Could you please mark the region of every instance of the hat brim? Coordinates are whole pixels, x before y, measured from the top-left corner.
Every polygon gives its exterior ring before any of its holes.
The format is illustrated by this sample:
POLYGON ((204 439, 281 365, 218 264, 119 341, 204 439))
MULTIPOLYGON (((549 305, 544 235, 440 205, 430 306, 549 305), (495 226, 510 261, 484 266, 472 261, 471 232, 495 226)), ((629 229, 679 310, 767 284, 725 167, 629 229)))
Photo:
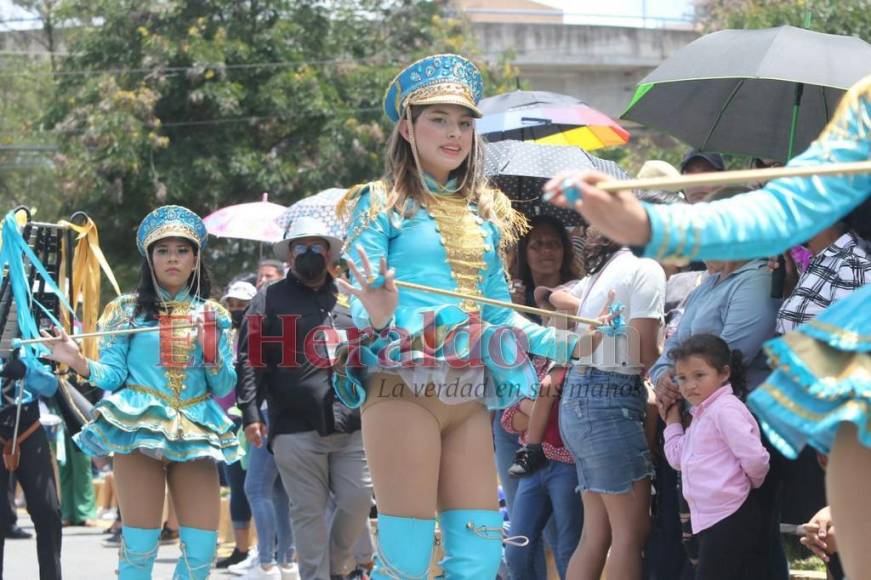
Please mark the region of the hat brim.
POLYGON ((188 228, 184 227, 165 226, 155 229, 150 235, 146 237, 143 243, 143 247, 146 251, 156 242, 169 238, 181 238, 192 242, 198 249, 201 245, 201 240, 197 235, 188 228))
POLYGON ((473 101, 461 95, 451 94, 446 95, 434 95, 423 98, 410 100, 406 103, 406 106, 424 106, 440 104, 445 104, 458 105, 468 109, 474 118, 481 118, 483 115, 480 110, 473 101))
POLYGON ((307 235, 284 239, 273 244, 273 252, 277 259, 285 263, 289 261, 290 253, 289 247, 293 241, 303 238, 319 238, 328 242, 330 257, 334 259, 340 255, 343 242, 339 238, 327 235, 316 235, 307 235))

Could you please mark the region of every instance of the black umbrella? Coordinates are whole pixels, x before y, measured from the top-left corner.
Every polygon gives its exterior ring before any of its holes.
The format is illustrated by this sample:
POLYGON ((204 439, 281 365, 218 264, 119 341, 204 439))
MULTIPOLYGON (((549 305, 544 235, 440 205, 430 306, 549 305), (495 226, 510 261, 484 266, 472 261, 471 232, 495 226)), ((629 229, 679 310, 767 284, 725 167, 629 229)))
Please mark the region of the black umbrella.
POLYGON ((704 36, 677 51, 641 81, 623 117, 666 132, 699 149, 774 159, 784 161, 808 146, 828 123, 844 91, 871 72, 871 45, 855 37, 825 34, 788 26, 751 30, 725 30, 704 36))
POLYGON ((584 223, 580 215, 575 211, 555 206, 541 201, 541 194, 544 183, 559 172, 567 170, 596 170, 618 179, 627 179, 628 175, 614 162, 596 157, 579 148, 538 144, 533 142, 508 140, 485 144, 485 172, 493 184, 505 193, 512 201, 515 207, 529 217, 541 214, 553 215, 568 227, 584 223))

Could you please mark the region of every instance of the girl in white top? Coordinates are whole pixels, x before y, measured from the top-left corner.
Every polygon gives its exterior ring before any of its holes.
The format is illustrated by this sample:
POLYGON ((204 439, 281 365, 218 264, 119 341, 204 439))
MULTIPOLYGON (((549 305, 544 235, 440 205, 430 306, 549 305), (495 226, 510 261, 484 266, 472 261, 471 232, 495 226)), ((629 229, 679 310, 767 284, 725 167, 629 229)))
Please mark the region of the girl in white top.
MULTIPOLYGON (((658 336, 664 311, 665 273, 655 261, 636 257, 627 249, 614 244, 591 228, 584 249, 585 266, 589 275, 571 290, 571 297, 579 301, 578 315, 589 317, 597 315, 612 298, 622 306, 626 326, 623 332, 593 342, 590 355, 571 371, 563 388, 560 409, 560 427, 562 439, 575 460, 584 511, 584 523, 581 541, 569 565, 567 578, 600 578, 604 568, 607 578, 640 579, 642 549, 649 531, 650 480, 654 472, 643 424, 648 395, 641 375, 658 357, 658 336)), ((554 293, 551 302, 570 298, 554 293)))

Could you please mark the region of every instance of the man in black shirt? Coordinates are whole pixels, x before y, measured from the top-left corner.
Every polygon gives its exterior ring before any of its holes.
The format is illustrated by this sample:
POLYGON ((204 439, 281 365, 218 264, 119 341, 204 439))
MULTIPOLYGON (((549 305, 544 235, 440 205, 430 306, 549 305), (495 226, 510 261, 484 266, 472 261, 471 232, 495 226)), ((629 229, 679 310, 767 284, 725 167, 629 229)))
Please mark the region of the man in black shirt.
POLYGON ((339 256, 342 241, 328 234, 325 225, 312 218, 297 218, 285 234, 285 239, 273 246, 277 257, 291 264, 286 278, 261 289, 250 305, 240 331, 237 394, 249 443, 259 446, 267 442, 275 456, 281 478, 291 502, 291 517, 301 580, 327 580, 344 577, 354 569, 353 546, 367 526, 372 495, 371 480, 364 455, 359 415, 336 400, 331 384, 331 349, 324 344, 338 342, 337 332, 353 326, 346 309, 336 308, 338 292, 326 266, 339 256), (260 413, 260 403, 265 398, 268 404, 269 424, 268 433, 260 413), (329 526, 325 516, 331 493, 337 508, 329 526))
MULTIPOLYGON (((10 471, 14 473, 24 492, 28 511, 33 521, 37 537, 37 555, 41 580, 61 580, 61 544, 62 540, 61 515, 48 438, 39 421, 38 397, 43 396, 48 397, 54 395, 58 387, 57 380, 47 367, 35 359, 11 359, 0 359, 0 446, 5 456, 0 464, 0 501, 6 501, 10 480, 10 471), (22 402, 19 415, 17 405, 19 395, 22 402), (23 393, 20 392, 19 381, 23 382, 23 393), (12 445, 14 439, 16 450, 12 445)), ((10 525, 7 509, 0 512, 0 528, 5 529, 10 525)), ((3 572, 4 537, 0 534, 0 578, 4 577, 3 572)))

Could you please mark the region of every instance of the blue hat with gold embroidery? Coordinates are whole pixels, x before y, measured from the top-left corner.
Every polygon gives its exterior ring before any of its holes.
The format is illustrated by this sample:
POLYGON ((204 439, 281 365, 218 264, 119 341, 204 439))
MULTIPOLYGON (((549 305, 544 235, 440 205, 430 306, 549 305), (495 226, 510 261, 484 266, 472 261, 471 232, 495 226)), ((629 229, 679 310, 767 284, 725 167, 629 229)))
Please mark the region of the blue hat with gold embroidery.
POLYGON ((453 54, 442 54, 427 57, 412 64, 399 73, 390 84, 384 98, 384 110, 389 119, 395 123, 399 121, 409 105, 454 104, 466 107, 477 117, 483 116, 476 106, 483 94, 483 80, 479 70, 472 62, 461 56, 453 54))
POLYGON ((153 243, 159 240, 171 237, 177 237, 189 240, 195 244, 201 249, 205 248, 207 241, 207 230, 201 218, 196 214, 185 207, 174 205, 167 205, 155 209, 144 218, 140 224, 137 233, 137 246, 139 251, 143 256, 147 256, 147 248, 153 243))

